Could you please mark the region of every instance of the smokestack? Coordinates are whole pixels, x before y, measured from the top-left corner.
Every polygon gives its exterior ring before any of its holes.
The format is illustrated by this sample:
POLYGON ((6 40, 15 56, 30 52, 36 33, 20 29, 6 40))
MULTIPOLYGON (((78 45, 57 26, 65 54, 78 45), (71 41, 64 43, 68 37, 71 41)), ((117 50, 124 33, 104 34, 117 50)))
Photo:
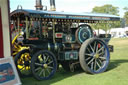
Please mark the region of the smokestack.
POLYGON ((55 0, 50 0, 50 11, 56 11, 55 4, 55 0))
POLYGON ((36 7, 35 5, 36 9, 37 10, 43 10, 42 1, 43 0, 36 0, 36 7))

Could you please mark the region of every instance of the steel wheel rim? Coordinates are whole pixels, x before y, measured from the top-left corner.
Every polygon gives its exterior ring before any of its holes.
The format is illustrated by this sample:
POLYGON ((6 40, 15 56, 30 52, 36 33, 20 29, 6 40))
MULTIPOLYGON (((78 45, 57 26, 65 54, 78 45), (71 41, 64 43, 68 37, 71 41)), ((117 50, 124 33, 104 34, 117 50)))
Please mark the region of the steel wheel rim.
POLYGON ((107 66, 109 62, 109 56, 108 58, 109 54, 108 47, 106 45, 103 41, 99 40, 95 40, 93 41, 86 46, 88 47, 86 47, 84 56, 85 58, 85 62, 88 67, 87 67, 91 72, 96 73, 102 72, 102 70, 104 70, 107 66))

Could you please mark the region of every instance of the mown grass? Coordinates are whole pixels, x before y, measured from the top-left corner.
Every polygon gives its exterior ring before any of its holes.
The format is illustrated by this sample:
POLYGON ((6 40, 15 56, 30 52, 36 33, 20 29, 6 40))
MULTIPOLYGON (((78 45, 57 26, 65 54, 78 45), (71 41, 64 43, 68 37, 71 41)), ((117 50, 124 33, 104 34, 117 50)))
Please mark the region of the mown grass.
POLYGON ((118 39, 112 39, 109 44, 114 45, 114 51, 115 52, 111 53, 111 57, 109 66, 106 72, 99 74, 94 75, 88 74, 83 71, 79 71, 72 73, 73 72, 68 72, 64 71, 61 67, 60 70, 56 72, 56 73, 52 79, 43 81, 38 81, 33 78, 34 77, 22 78, 21 80, 23 85, 128 85, 128 38, 124 38, 120 39, 116 38, 118 39))

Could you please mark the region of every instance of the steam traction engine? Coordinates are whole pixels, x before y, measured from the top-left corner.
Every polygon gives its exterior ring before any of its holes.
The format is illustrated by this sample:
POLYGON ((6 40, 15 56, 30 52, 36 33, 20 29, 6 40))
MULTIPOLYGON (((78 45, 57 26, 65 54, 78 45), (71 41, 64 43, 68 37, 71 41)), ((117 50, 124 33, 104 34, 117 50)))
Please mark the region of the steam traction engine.
POLYGON ((61 64, 64 69, 68 71, 74 71, 77 66, 81 67, 84 71, 88 73, 95 74, 104 72, 107 68, 109 63, 110 57, 109 49, 108 46, 105 41, 99 38, 95 37, 94 36, 92 28, 86 23, 99 23, 106 22, 106 23, 110 22, 117 21, 120 19, 118 16, 110 15, 83 13, 79 14, 73 13, 57 12, 49 11, 35 10, 17 9, 11 13, 11 21, 16 24, 15 28, 21 29, 22 27, 22 35, 23 37, 22 46, 25 46, 26 48, 20 51, 15 57, 15 61, 19 74, 23 76, 24 75, 29 75, 30 73, 30 69, 32 73, 35 78, 39 80, 43 80, 51 78, 55 73, 57 69, 58 64, 61 64), (20 27, 19 24, 23 24, 20 27))

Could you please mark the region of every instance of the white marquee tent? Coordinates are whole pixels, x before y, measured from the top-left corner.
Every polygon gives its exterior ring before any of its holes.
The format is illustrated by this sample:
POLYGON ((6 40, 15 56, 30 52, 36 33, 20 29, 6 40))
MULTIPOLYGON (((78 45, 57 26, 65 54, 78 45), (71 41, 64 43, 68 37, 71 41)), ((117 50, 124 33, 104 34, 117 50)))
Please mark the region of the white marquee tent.
POLYGON ((126 31, 128 31, 128 27, 126 28, 112 28, 112 29, 107 31, 108 34, 109 32, 112 36, 113 37, 117 38, 122 37, 126 37, 126 31))

